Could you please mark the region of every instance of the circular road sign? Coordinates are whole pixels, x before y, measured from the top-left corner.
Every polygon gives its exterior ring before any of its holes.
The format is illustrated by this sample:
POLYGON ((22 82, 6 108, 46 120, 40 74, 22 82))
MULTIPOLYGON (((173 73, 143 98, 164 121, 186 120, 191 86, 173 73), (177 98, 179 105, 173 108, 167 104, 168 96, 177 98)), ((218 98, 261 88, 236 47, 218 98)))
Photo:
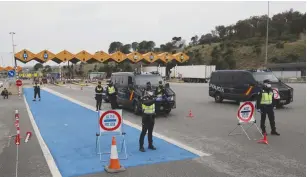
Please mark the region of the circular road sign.
POLYGON ((22 86, 22 82, 19 78, 17 81, 16 79, 16 86, 22 86))
POLYGON ((279 99, 280 98, 278 90, 275 88, 271 89, 273 90, 274 98, 275 99, 279 99))
POLYGON ((14 77, 15 75, 15 71, 14 70, 10 70, 8 73, 8 77, 14 77))
POLYGON ((244 122, 248 122, 252 119, 254 112, 255 109, 253 103, 251 102, 244 102, 239 108, 237 114, 237 116, 240 120, 244 122))
POLYGON ((113 110, 109 110, 109 111, 104 112, 100 117, 99 123, 101 128, 106 131, 114 131, 118 129, 121 125, 122 121, 122 119, 121 115, 117 112, 113 110))

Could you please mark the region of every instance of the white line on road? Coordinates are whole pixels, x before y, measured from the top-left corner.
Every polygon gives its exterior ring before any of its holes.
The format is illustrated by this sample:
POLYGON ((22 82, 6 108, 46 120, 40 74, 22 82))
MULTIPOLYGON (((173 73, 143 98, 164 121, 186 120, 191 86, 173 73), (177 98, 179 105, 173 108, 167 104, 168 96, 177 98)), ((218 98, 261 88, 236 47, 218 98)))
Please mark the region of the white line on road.
POLYGON ((52 156, 48 147, 42 137, 39 130, 37 125, 35 121, 31 111, 24 95, 23 96, 26 107, 30 120, 31 123, 38 140, 39 143, 42 150, 47 163, 49 167, 51 173, 53 177, 62 177, 62 176, 52 156))
MULTIPOLYGON (((184 144, 161 134, 154 132, 153 131, 153 135, 168 142, 177 146, 181 148, 191 152, 199 156, 211 156, 211 154, 205 153, 184 144)), ((79 101, 70 97, 60 93, 48 88, 43 88, 43 90, 44 90, 58 96, 68 100, 74 103, 91 110, 93 111, 97 110, 94 107, 79 101)), ((143 129, 138 125, 126 120, 124 120, 124 123, 129 126, 133 127, 141 131, 143 129)))

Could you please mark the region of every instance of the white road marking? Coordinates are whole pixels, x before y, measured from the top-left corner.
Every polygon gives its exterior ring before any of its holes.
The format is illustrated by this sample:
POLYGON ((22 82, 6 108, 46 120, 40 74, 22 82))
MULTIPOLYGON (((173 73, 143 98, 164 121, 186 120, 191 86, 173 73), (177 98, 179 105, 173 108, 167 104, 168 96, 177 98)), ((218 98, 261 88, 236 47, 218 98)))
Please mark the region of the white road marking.
MULTIPOLYGON (((26 107, 30 120, 31 123, 38 140, 39 143, 42 150, 47 163, 51 173, 53 177, 62 177, 62 176, 52 156, 48 147, 42 137, 39 130, 37 125, 35 121, 31 111, 24 95, 23 96, 26 107)), ((44 89, 43 87, 42 89, 44 89)))
MULTIPOLYGON (((199 156, 211 156, 211 154, 202 152, 202 151, 195 149, 182 143, 163 135, 156 132, 153 132, 153 135, 168 142, 177 146, 181 148, 191 152, 199 156)), ((60 93, 48 88, 43 88, 43 90, 44 90, 58 96, 68 100, 74 103, 78 104, 83 107, 84 107, 93 111, 97 110, 96 109, 95 107, 84 103, 70 97, 60 93)), ((133 127, 141 131, 142 130, 141 126, 138 125, 126 120, 124 120, 124 123, 129 126, 133 127)))

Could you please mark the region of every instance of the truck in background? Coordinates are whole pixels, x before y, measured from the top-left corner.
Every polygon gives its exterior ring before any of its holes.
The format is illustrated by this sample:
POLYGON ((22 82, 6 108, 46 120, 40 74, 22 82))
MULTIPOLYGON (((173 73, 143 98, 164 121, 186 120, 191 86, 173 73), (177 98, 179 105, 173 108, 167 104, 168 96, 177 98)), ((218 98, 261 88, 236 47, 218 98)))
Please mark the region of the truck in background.
MULTIPOLYGON (((187 65, 183 66, 176 66, 171 69, 170 78, 174 78, 183 80, 185 82, 204 83, 207 83, 211 77, 211 73, 215 71, 216 67, 215 65, 187 65)), ((142 67, 142 71, 145 72, 159 72, 159 73, 164 79, 166 76, 166 67, 156 66, 150 66, 146 67, 142 67)))

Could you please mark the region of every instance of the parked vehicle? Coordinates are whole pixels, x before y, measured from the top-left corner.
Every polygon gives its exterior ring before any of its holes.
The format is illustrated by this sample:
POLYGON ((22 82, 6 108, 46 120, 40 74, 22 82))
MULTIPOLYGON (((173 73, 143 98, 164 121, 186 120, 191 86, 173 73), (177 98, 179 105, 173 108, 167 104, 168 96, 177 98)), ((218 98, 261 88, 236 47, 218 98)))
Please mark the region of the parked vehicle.
MULTIPOLYGON (((118 90, 117 102, 121 107, 133 110, 135 114, 139 114, 141 111, 141 104, 140 99, 143 95, 143 91, 146 87, 146 82, 151 82, 153 92, 159 84, 159 81, 163 81, 163 78, 157 73, 147 73, 125 72, 118 72, 112 74, 111 79, 115 86, 118 90), (131 92, 133 89, 133 98, 130 100, 131 92)), ((174 91, 170 87, 168 83, 164 85, 166 94, 161 98, 156 98, 156 102, 155 106, 156 110, 156 113, 164 113, 169 114, 172 109, 176 108, 176 96, 174 91)), ((107 102, 109 101, 106 95, 106 90, 107 86, 105 86, 103 90, 103 99, 107 102)))
POLYGON ((272 87, 277 89, 279 93, 280 97, 275 103, 276 107, 281 107, 284 105, 290 104, 293 100, 293 88, 282 82, 269 70, 219 70, 221 71, 216 71, 212 73, 209 84, 209 96, 213 97, 216 102, 222 102, 224 99, 229 100, 233 100, 238 102, 242 101, 255 100, 257 99, 257 95, 262 87, 263 81, 267 79, 270 80, 272 87))

